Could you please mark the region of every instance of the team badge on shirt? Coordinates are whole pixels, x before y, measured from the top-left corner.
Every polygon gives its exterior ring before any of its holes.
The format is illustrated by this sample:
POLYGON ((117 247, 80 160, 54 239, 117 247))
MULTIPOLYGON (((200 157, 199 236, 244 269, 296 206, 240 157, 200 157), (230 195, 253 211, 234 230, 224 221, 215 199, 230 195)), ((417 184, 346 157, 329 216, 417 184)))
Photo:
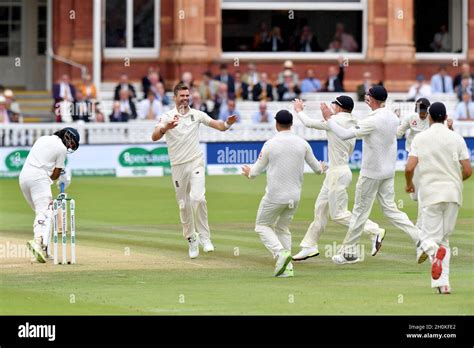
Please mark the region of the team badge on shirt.
POLYGON ((190 115, 191 121, 194 122, 195 121, 194 116, 195 115, 190 115))
POLYGON ((417 126, 417 123, 415 119, 413 122, 412 120, 412 126, 417 126))

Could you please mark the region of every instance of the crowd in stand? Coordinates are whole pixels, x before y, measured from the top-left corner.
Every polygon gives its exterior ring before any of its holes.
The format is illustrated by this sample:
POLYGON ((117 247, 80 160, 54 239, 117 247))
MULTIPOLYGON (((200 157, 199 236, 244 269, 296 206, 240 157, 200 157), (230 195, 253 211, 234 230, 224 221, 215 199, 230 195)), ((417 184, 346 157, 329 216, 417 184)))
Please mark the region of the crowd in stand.
MULTIPOLYGON (((292 101, 303 93, 330 92, 345 93, 344 83, 345 65, 341 57, 337 64, 329 67, 325 78, 319 80, 314 69, 308 68, 303 79, 295 72, 293 62, 289 60, 285 61, 280 72, 270 77, 266 72, 259 72, 255 64, 249 63, 245 72, 237 70, 231 75, 226 64, 220 66, 219 74, 213 76, 210 71, 204 71, 197 84, 190 72, 183 72, 181 80, 190 87, 191 106, 208 114, 213 118, 224 120, 231 114, 241 115, 235 102, 246 100, 259 102, 251 118, 254 123, 273 122, 273 117, 267 112, 267 102, 276 101, 292 101)), ((93 118, 95 122, 126 122, 130 120, 158 120, 162 114, 173 106, 173 101, 166 95, 164 80, 158 68, 150 68, 147 74, 142 80, 142 90, 137 92, 126 74, 122 74, 115 88, 113 107, 110 115, 104 115, 96 98, 96 90, 89 77, 85 76, 82 85, 77 89, 71 84, 67 75, 63 75, 60 81, 53 87, 56 117, 57 122, 80 121, 89 122, 93 118), (60 106, 66 101, 69 105, 70 112, 60 106)), ((459 102, 452 118, 462 120, 474 120, 474 108, 472 88, 474 75, 470 71, 470 66, 466 63, 461 66, 460 73, 453 78, 447 74, 446 66, 440 66, 438 73, 432 76, 430 83, 426 83, 423 75, 417 76, 416 82, 408 91, 406 101, 414 101, 422 97, 429 98, 433 94, 444 93, 458 95, 459 102)), ((363 101, 368 89, 377 84, 383 84, 382 80, 376 83, 372 79, 370 72, 364 72, 363 83, 358 86, 356 90, 359 101, 363 101)))
POLYGON ((18 123, 22 123, 23 119, 19 105, 12 90, 6 89, 0 85, 0 124, 18 123))

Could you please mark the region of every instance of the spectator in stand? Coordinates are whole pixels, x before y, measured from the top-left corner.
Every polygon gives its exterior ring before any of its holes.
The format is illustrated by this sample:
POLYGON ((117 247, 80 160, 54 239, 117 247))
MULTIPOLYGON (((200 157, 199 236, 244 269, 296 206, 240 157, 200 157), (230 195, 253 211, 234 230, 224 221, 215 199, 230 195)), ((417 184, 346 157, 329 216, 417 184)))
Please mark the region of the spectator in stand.
POLYGON ((299 78, 298 74, 294 71, 294 65, 292 61, 290 60, 288 60, 284 62, 283 67, 283 71, 281 71, 278 75, 278 80, 277 84, 280 84, 284 82, 284 74, 289 71, 292 75, 293 81, 295 84, 299 84, 299 78))
POLYGON ((330 42, 330 46, 326 51, 326 52, 333 53, 347 53, 348 51, 342 47, 342 40, 339 38, 335 37, 331 43, 330 42))
POLYGON ((253 63, 249 63, 248 66, 248 71, 242 76, 242 80, 249 86, 248 92, 251 96, 254 86, 260 81, 260 77, 255 64, 253 63))
POLYGON ((146 76, 142 78, 142 83, 143 99, 146 99, 148 92, 152 83, 150 79, 151 74, 156 74, 156 82, 152 85, 156 85, 156 84, 159 80, 164 86, 165 82, 161 74, 160 75, 160 71, 159 67, 148 67, 148 72, 146 76))
POLYGON ((206 101, 209 100, 214 100, 219 86, 219 82, 215 80, 212 79, 212 75, 210 71, 207 71, 203 74, 202 79, 199 88, 199 92, 202 100, 206 101))
POLYGON ((128 115, 128 119, 136 119, 137 115, 136 108, 134 103, 130 97, 130 91, 127 89, 123 89, 125 90, 120 90, 119 95, 119 99, 120 111, 128 115))
POLYGON ((268 81, 268 77, 267 73, 263 72, 262 74, 261 72, 261 78, 260 82, 255 85, 252 91, 253 98, 251 98, 255 101, 259 101, 263 100, 272 101, 274 100, 273 95, 273 88, 272 84, 268 81))
POLYGON ((272 30, 270 34, 264 42, 264 50, 267 51, 278 52, 286 50, 286 43, 283 39, 281 35, 281 32, 280 27, 276 26, 271 29, 272 30))
POLYGON ((156 85, 156 94, 155 96, 157 100, 161 102, 161 103, 165 108, 166 109, 171 103, 170 99, 166 94, 165 88, 163 83, 159 82, 156 85))
POLYGON ((336 29, 335 33, 333 37, 333 41, 328 48, 336 50, 331 52, 342 52, 336 49, 340 49, 343 52, 358 52, 358 44, 352 35, 345 32, 345 28, 344 24, 340 22, 336 24, 336 29), (339 45, 340 42, 340 47, 333 46, 333 44, 339 45))
POLYGON ((219 113, 219 120, 227 120, 228 117, 232 115, 237 115, 238 117, 237 122, 239 122, 241 121, 241 117, 240 112, 236 110, 236 101, 231 99, 227 100, 227 107, 219 113))
POLYGON ((242 79, 240 71, 236 71, 235 74, 234 83, 235 99, 240 100, 248 100, 248 87, 247 83, 243 82, 242 79))
POLYGON ((457 106, 455 112, 455 119, 463 121, 474 121, 474 103, 472 100, 472 95, 467 92, 465 92, 462 96, 462 100, 457 106))
POLYGON ((370 88, 372 88, 374 85, 371 78, 371 73, 366 71, 363 75, 363 83, 357 86, 357 90, 358 101, 365 101, 365 97, 367 94, 370 88))
POLYGON ((451 77, 447 74, 446 67, 445 65, 440 65, 438 71, 438 73, 432 76, 431 81, 431 89, 432 93, 454 93, 453 86, 453 82, 451 77))
POLYGON ((195 91, 192 95, 192 102, 190 105, 191 108, 201 111, 209 115, 210 116, 206 103, 203 103, 199 92, 195 91))
POLYGON ((321 84, 320 80, 315 78, 314 75, 314 70, 310 68, 310 69, 307 70, 306 78, 302 81, 301 86, 301 92, 304 93, 313 93, 317 92, 321 90, 321 84))
POLYGON ((142 100, 139 105, 138 118, 142 120, 157 120, 163 113, 163 105, 161 101, 157 99, 154 93, 150 89, 148 92, 147 98, 142 100))
POLYGON ((462 78, 460 86, 459 84, 456 91, 458 98, 459 101, 462 101, 464 93, 466 93, 470 94, 474 101, 474 96, 472 88, 472 79, 468 76, 470 75, 466 75, 462 78))
POLYGON ((155 94, 155 97, 158 98, 159 96, 157 84, 161 82, 159 80, 159 76, 157 73, 153 72, 148 77, 150 83, 148 87, 147 88, 147 93, 144 97, 144 99, 146 99, 149 91, 150 91, 155 94))
POLYGON ((136 97, 136 92, 134 86, 130 83, 129 82, 128 75, 124 73, 122 74, 121 75, 120 80, 118 84, 115 88, 114 96, 114 100, 119 100, 121 91, 126 91, 129 95, 130 100, 137 98, 136 97))
POLYGON ((91 101, 95 100, 97 97, 96 88, 94 84, 92 82, 90 74, 86 74, 83 78, 83 83, 80 87, 79 89, 82 93, 85 99, 91 101))
POLYGON ((56 116, 56 122, 61 122, 72 121, 70 113, 70 107, 75 100, 76 90, 74 86, 70 82, 69 76, 65 73, 58 82, 58 83, 53 86, 53 94, 54 104, 53 109, 56 116))
POLYGON ((254 124, 265 123, 273 123, 273 116, 268 112, 267 108, 267 104, 266 100, 262 100, 259 104, 259 110, 255 112, 252 116, 252 121, 254 124))
POLYGON ((235 94, 235 90, 234 79, 228 72, 226 64, 221 64, 220 69, 220 74, 216 76, 215 75, 215 80, 227 84, 228 89, 229 97, 231 97, 235 94))
POLYGON ((468 77, 469 79, 469 86, 472 86, 472 82, 474 81, 474 74, 471 74, 470 70, 470 66, 468 63, 464 63, 461 67, 461 73, 455 76, 453 83, 453 86, 456 93, 458 89, 461 84, 461 81, 463 77, 468 77))
POLYGON ((115 101, 113 105, 113 110, 110 116, 109 115, 110 122, 128 122, 129 118, 130 118, 130 114, 123 111, 121 111, 121 104, 119 101, 115 101))
POLYGON ((301 91, 298 86, 298 85, 293 82, 293 76, 291 72, 287 70, 284 74, 284 81, 283 83, 278 85, 277 87, 278 99, 280 101, 291 101, 295 99, 295 98, 299 98, 299 93, 300 95, 301 91))
POLYGON ((339 71, 337 71, 336 67, 332 66, 328 67, 328 78, 324 85, 324 87, 322 91, 327 92, 345 92, 344 87, 344 61, 342 57, 338 58, 339 67, 339 71))
POLYGON ((80 88, 76 93, 76 99, 73 104, 72 113, 72 120, 75 122, 84 122, 89 123, 92 115, 92 105, 91 101, 86 99, 80 88))
POLYGON ((6 106, 6 100, 4 96, 0 94, 0 124, 6 124, 10 123, 10 119, 6 106))
POLYGON ((267 23, 263 22, 260 25, 259 31, 254 34, 253 43, 252 47, 254 51, 263 51, 265 48, 265 43, 269 35, 268 26, 267 28, 267 23))
POLYGON ((312 32, 310 26, 306 25, 302 29, 299 42, 299 51, 304 52, 318 52, 322 51, 322 50, 318 42, 316 37, 312 32))
POLYGON ((5 98, 6 102, 6 107, 8 111, 15 109, 17 113, 21 113, 20 107, 14 95, 13 91, 9 89, 5 89, 3 94, 5 98))
POLYGON ((23 117, 20 110, 18 106, 14 104, 8 112, 10 118, 10 122, 13 123, 23 123, 23 117))
POLYGON ((434 52, 451 52, 451 40, 450 35, 447 28, 447 25, 441 25, 440 30, 439 32, 434 35, 433 41, 430 45, 430 46, 434 52))
POLYGON ((415 101, 419 99, 420 98, 429 98, 431 95, 431 86, 428 84, 424 83, 425 80, 423 74, 419 74, 416 79, 416 83, 411 86, 408 92, 407 99, 407 101, 415 101))
POLYGON ((187 85, 190 90, 193 88, 194 88, 194 82, 192 73, 188 71, 186 71, 182 73, 181 81, 185 84, 187 85))
POLYGON ((104 123, 105 121, 105 116, 100 107, 100 102, 96 101, 94 104, 94 114, 95 122, 100 123, 104 123))
POLYGON ((226 83, 221 82, 219 85, 214 101, 214 107, 212 111, 212 115, 211 117, 215 119, 218 119, 221 112, 225 111, 227 108, 227 102, 229 99, 228 87, 226 83))

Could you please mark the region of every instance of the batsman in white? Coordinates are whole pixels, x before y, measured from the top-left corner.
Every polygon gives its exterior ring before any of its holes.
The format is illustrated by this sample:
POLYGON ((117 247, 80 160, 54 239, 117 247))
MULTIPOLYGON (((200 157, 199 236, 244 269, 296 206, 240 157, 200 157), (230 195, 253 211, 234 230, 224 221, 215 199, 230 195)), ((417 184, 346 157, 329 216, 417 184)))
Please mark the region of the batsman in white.
POLYGON ((70 176, 64 171, 66 155, 75 151, 79 148, 80 136, 76 129, 70 127, 66 127, 50 136, 43 136, 37 139, 29 153, 19 176, 19 184, 24 196, 28 203, 35 213, 35 217, 33 225, 34 239, 26 243, 38 262, 45 263, 48 256, 48 249, 50 234, 50 230, 52 219, 52 198, 51 185, 53 181, 59 179, 57 184, 63 183, 66 188, 70 182, 70 176))
MULTIPOLYGON (((419 231, 408 218, 406 214, 400 211, 395 204, 394 182, 397 154, 397 142, 396 135, 399 122, 398 117, 384 105, 388 95, 386 89, 382 86, 375 86, 370 88, 366 97, 366 101, 372 110, 366 118, 358 122, 357 126, 347 129, 340 126, 333 118, 333 113, 327 105, 322 102, 321 109, 324 117, 328 122, 329 128, 339 137, 345 140, 357 137, 363 139, 361 172, 356 186, 355 201, 348 230, 341 249, 332 259, 334 263, 339 264, 354 263, 360 261, 357 244, 370 213, 376 196, 386 218, 394 225, 407 233, 416 244, 419 240, 419 231)), ((378 243, 382 243, 381 239, 378 243)))
MULTIPOLYGON (((428 116, 428 109, 430 105, 430 101, 425 98, 419 98, 415 104, 415 109, 413 113, 406 116, 397 130, 397 138, 401 138, 405 135, 406 139, 405 148, 409 155, 411 151, 411 145, 416 136, 430 127, 428 116)), ((410 197, 415 201, 419 202, 418 195, 419 184, 418 175, 418 170, 416 167, 413 179, 414 187, 416 188, 414 192, 410 193, 410 197)), ((422 208, 418 203, 418 212, 416 226, 421 230, 422 222, 422 208)), ((449 128, 452 129, 453 119, 449 119, 445 122, 449 128)))
MULTIPOLYGON (((347 190, 352 180, 352 174, 349 164, 349 159, 354 149, 356 139, 342 140, 333 133, 325 120, 318 120, 309 118, 304 111, 303 100, 297 99, 294 102, 294 109, 301 122, 307 127, 327 131, 328 145, 329 168, 321 190, 316 201, 314 211, 314 220, 310 225, 300 245, 302 250, 292 257, 294 261, 301 261, 319 255, 318 242, 326 227, 329 216, 334 222, 348 227, 352 216, 348 208, 348 195, 347 190)), ((351 113, 354 107, 354 103, 351 97, 342 95, 338 97, 332 102, 335 113, 333 119, 344 128, 349 128, 357 125, 357 121, 351 113)), ((385 230, 380 228, 374 221, 367 220, 363 230, 372 237, 372 255, 375 256, 380 245, 377 241, 384 238, 385 230)))
POLYGON ((447 126, 443 124, 447 116, 444 104, 437 102, 431 105, 429 109, 429 129, 416 136, 411 145, 411 152, 405 169, 406 181, 406 192, 413 193, 417 189, 413 180, 414 174, 418 167, 420 187, 418 192, 422 210, 422 227, 420 235, 421 247, 418 251, 418 262, 423 263, 429 255, 432 262, 431 275, 431 287, 437 289, 440 294, 447 294, 451 292, 449 280, 449 267, 451 251, 449 245, 449 237, 454 231, 459 208, 462 204, 463 181, 469 178, 472 174, 471 160, 466 143, 462 136, 449 130, 447 126))
POLYGON ((266 169, 267 173, 267 185, 257 213, 255 230, 265 246, 277 260, 274 273, 278 277, 292 277, 294 273, 291 261, 291 234, 289 227, 300 200, 305 161, 314 172, 321 174, 327 169, 326 165, 316 159, 308 142, 291 132, 293 118, 290 112, 286 110, 281 110, 275 115, 276 127, 278 133, 264 144, 258 159, 252 167, 246 165, 242 167, 243 175, 249 178, 254 178, 266 169))
POLYGON ((163 115, 152 133, 152 141, 159 141, 166 133, 166 139, 170 160, 174 187, 179 208, 184 237, 189 243, 189 258, 196 258, 199 254, 199 243, 202 244, 204 253, 215 251, 211 239, 208 218, 207 203, 205 197, 205 172, 203 155, 199 142, 199 128, 200 124, 222 131, 228 130, 237 120, 237 115, 230 115, 225 121, 214 120, 205 113, 189 107, 189 89, 186 84, 179 82, 174 89, 174 95, 176 107, 163 115))

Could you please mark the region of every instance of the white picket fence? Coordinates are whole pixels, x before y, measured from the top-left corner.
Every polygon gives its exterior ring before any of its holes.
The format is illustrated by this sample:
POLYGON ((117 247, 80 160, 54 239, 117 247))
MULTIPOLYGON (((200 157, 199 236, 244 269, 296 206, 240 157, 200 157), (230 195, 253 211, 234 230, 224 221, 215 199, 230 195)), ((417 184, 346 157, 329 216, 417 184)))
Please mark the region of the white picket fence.
MULTIPOLYGON (((76 123, 72 124, 58 123, 24 124, 14 124, 0 125, 0 146, 31 146, 38 137, 45 135, 50 135, 62 128, 68 126, 76 127, 81 135, 81 144, 114 144, 145 143, 152 142, 151 135, 156 124, 154 121, 136 121, 125 123, 76 123)), ((255 141, 265 141, 275 134, 275 127, 271 124, 235 124, 228 132, 221 132, 205 126, 200 127, 200 138, 202 142, 255 141)), ((292 129, 295 133, 307 140, 326 140, 326 132, 307 128, 297 121, 292 129)), ((455 131, 465 137, 474 137, 474 121, 455 121, 455 131)))

